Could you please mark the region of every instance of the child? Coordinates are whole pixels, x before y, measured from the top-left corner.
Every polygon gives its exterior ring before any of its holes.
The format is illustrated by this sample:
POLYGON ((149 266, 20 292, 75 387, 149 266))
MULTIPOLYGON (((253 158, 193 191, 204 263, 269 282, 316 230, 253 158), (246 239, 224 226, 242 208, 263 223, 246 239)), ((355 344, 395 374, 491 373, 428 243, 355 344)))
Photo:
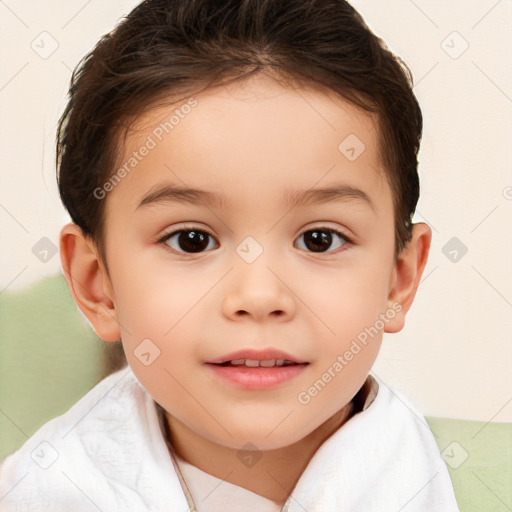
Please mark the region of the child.
POLYGON ((369 29, 350 5, 341 0, 145 0, 95 46, 72 77, 69 102, 59 125, 57 149, 58 181, 62 199, 74 222, 62 228, 60 249, 64 273, 76 303, 104 341, 122 340, 129 366, 105 378, 65 414, 47 423, 0 467, 0 504, 3 511, 315 511, 458 511, 450 480, 432 435, 420 413, 402 397, 369 375, 385 332, 400 332, 417 290, 430 248, 431 230, 424 224, 411 224, 419 192, 416 160, 423 122, 407 70, 369 29))

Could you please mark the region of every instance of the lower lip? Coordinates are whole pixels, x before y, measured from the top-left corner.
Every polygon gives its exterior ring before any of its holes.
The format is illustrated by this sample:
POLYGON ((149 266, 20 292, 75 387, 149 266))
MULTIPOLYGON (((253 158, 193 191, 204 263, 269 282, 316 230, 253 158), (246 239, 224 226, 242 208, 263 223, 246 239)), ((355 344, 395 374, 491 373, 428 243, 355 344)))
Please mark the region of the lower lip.
POLYGON ((290 381, 299 375, 306 368, 307 364, 302 364, 269 368, 261 367, 231 366, 222 366, 211 364, 207 364, 217 376, 243 389, 258 390, 271 389, 290 381))

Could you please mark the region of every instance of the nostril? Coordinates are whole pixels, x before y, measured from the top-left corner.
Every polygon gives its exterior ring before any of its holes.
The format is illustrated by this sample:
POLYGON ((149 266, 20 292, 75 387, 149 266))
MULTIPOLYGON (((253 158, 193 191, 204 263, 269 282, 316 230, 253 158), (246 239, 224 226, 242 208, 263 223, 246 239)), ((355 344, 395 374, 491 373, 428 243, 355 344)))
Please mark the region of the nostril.
MULTIPOLYGON (((270 314, 271 316, 280 317, 285 315, 285 312, 282 310, 277 310, 270 312, 270 314)), ((239 310, 235 313, 238 317, 242 317, 250 315, 250 313, 244 310, 239 310)))

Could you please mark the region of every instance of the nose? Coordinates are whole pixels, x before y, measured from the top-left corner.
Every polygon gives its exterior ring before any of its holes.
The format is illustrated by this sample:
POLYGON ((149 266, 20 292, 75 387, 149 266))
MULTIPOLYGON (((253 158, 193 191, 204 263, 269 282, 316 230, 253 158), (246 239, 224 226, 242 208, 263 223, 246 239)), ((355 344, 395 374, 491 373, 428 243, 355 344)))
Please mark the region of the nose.
POLYGON ((232 320, 239 321, 251 317, 254 321, 261 322, 271 320, 283 322, 288 321, 294 317, 297 305, 295 297, 291 289, 294 281, 289 276, 280 271, 280 267, 273 268, 270 261, 262 255, 255 262, 247 263, 241 260, 236 262, 234 270, 229 273, 222 305, 223 314, 232 320))

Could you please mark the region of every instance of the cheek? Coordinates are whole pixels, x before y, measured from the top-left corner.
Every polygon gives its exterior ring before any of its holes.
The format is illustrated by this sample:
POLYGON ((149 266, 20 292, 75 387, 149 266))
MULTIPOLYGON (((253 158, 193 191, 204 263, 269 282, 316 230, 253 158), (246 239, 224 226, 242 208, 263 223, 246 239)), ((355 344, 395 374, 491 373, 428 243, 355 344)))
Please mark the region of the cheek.
POLYGON ((159 339, 166 338, 179 323, 186 320, 187 315, 201 299, 207 290, 207 283, 196 282, 191 274, 174 269, 171 273, 168 267, 151 265, 139 265, 136 271, 127 268, 119 270, 116 281, 119 285, 115 290, 117 312, 127 340, 134 335, 159 339))
POLYGON ((130 271, 131 265, 124 268, 118 267, 116 297, 120 297, 116 304, 117 312, 121 325, 122 341, 127 360, 139 379, 148 390, 155 391, 155 396, 164 381, 167 390, 175 384, 170 374, 174 375, 183 384, 188 383, 188 378, 200 357, 200 341, 207 331, 205 327, 206 317, 205 304, 209 303, 208 312, 214 307, 209 301, 208 293, 217 278, 216 276, 202 277, 200 273, 193 273, 176 270, 170 271, 168 265, 154 264, 144 266, 139 264, 137 272, 130 271))
POLYGON ((345 282, 346 288, 342 291, 335 291, 331 288, 330 292, 319 296, 318 304, 322 305, 319 315, 328 328, 319 329, 315 338, 317 358, 308 379, 304 384, 297 397, 300 407, 304 408, 305 419, 309 413, 316 417, 321 417, 325 420, 351 400, 363 384, 377 357, 381 346, 384 323, 380 316, 385 314, 385 294, 371 286, 363 286, 360 279, 356 278, 357 286, 354 282, 350 288, 348 278, 345 282))
POLYGON ((381 268, 377 265, 366 265, 357 263, 342 269, 338 272, 330 272, 323 275, 316 271, 315 279, 302 282, 297 294, 301 297, 306 297, 303 301, 305 305, 318 319, 319 332, 325 340, 331 339, 331 346, 336 346, 337 342, 344 342, 358 335, 362 330, 375 324, 380 314, 384 313, 387 303, 389 275, 383 271, 385 265, 381 263, 381 268))
POLYGON ((197 384, 194 377, 199 357, 197 353, 200 328, 197 321, 197 311, 209 283, 193 283, 181 273, 165 273, 160 269, 153 266, 150 272, 140 271, 129 273, 124 276, 118 275, 119 281, 122 285, 119 289, 118 315, 122 324, 122 342, 128 363, 139 381, 152 397, 172 414, 190 415, 195 416, 197 412, 194 402, 184 399, 184 389, 195 395, 197 384))
POLYGON ((300 293, 308 297, 307 305, 317 318, 317 331, 311 333, 311 339, 315 339, 317 350, 317 364, 311 385, 314 385, 314 379, 320 379, 319 386, 328 383, 328 389, 317 402, 328 404, 329 400, 333 400, 337 403, 348 401, 363 383, 379 352, 384 324, 381 316, 386 313, 388 276, 383 271, 384 263, 358 261, 337 273, 312 282, 302 288, 300 293))

